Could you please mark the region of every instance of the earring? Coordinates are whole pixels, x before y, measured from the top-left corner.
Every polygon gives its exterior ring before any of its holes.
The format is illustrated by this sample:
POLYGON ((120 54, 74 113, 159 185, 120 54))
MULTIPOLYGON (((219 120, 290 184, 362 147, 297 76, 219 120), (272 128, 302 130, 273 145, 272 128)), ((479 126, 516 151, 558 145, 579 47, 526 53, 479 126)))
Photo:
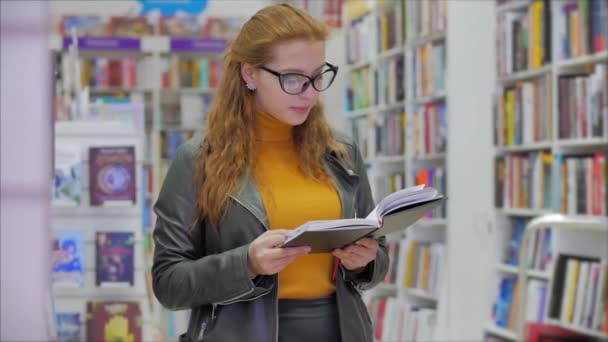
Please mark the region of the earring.
POLYGON ((248 83, 246 84, 247 90, 248 88, 251 92, 252 91, 256 90, 256 86, 252 84, 248 83))

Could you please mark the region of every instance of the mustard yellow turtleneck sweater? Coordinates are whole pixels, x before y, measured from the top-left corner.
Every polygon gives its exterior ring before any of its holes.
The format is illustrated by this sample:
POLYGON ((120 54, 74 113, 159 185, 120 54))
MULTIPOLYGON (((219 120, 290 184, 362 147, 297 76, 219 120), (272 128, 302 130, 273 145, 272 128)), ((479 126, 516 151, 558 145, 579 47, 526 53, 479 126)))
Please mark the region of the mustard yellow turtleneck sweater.
MULTIPOLYGON (((266 113, 258 112, 255 133, 257 146, 254 174, 269 221, 270 229, 293 229, 310 220, 337 219, 341 217, 341 203, 337 192, 331 182, 321 183, 305 176, 298 167, 298 160, 292 138, 293 127, 278 120, 266 113)), ((301 256, 279 273, 279 298, 286 299, 319 298, 335 293, 335 284, 331 279, 334 262, 333 256, 328 253, 301 256)))

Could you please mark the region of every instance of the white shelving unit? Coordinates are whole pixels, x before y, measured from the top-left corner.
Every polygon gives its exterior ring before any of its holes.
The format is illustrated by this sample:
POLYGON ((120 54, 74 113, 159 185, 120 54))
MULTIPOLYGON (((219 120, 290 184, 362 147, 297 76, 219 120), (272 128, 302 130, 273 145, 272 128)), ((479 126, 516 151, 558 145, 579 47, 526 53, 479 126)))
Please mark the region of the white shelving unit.
MULTIPOLYGON (((547 85, 550 95, 551 134, 550 141, 542 141, 517 145, 495 147, 495 157, 544 151, 550 153, 553 159, 551 163, 552 181, 549 185, 552 195, 550 199, 552 205, 550 209, 496 207, 495 215, 496 239, 494 250, 504 252, 506 243, 511 239, 511 225, 508 221, 513 218, 532 219, 524 231, 519 260, 528 260, 526 245, 534 229, 551 227, 552 239, 557 240, 551 242, 554 254, 566 250, 584 255, 600 253, 602 261, 606 263, 605 248, 593 243, 593 239, 588 239, 579 235, 586 234, 585 229, 576 229, 566 233, 562 226, 572 227, 590 224, 597 226, 605 225, 599 230, 608 231, 608 226, 604 217, 590 216, 571 216, 555 215, 557 199, 556 191, 561 185, 557 183, 555 175, 561 171, 556 168, 555 157, 558 153, 566 156, 586 155, 596 152, 608 152, 608 132, 604 131, 604 137, 600 137, 563 140, 559 139, 560 118, 559 105, 560 98, 559 87, 559 76, 575 72, 588 70, 596 64, 608 64, 608 51, 563 60, 559 58, 562 44, 559 35, 559 24, 557 20, 561 6, 561 2, 549 1, 551 16, 551 62, 534 69, 519 71, 506 75, 497 75, 496 96, 502 96, 502 90, 522 82, 535 80, 550 74, 550 81, 547 85), (585 248, 579 243, 569 242, 568 238, 582 239, 590 244, 585 248)), ((489 334, 513 341, 523 341, 524 337, 526 282, 528 278, 545 281, 550 289, 554 278, 553 269, 542 271, 527 268, 527 262, 520 262, 518 266, 508 265, 497 259, 496 269, 498 278, 499 274, 516 276, 519 296, 518 310, 513 330, 507 330, 490 321, 482 329, 489 334)), ((525 12, 534 1, 530 0, 515 0, 494 7, 496 18, 515 12, 525 12)), ((549 323, 596 338, 603 339, 608 338, 593 331, 577 328, 548 319, 545 314, 545 323, 549 323)), ((505 256, 497 253, 495 257, 499 259, 505 256)), ((496 173, 492 165, 494 178, 496 173)), ((604 241, 608 238, 603 234, 604 241)))
POLYGON ((151 312, 147 309, 150 305, 144 272, 144 262, 142 216, 142 183, 141 174, 143 147, 143 132, 133 125, 117 122, 59 122, 55 124, 55 143, 77 146, 81 154, 81 203, 77 206, 51 206, 52 227, 57 230, 79 232, 83 238, 84 258, 83 271, 84 283, 83 287, 53 287, 55 302, 55 312, 80 313, 81 339, 85 340, 86 313, 87 302, 97 300, 132 300, 138 302, 142 316, 142 340, 153 340, 153 325, 151 312), (89 147, 101 147, 124 146, 133 146, 135 151, 136 200, 134 204, 126 204, 115 206, 92 206, 89 202, 88 176, 89 172, 89 147), (134 286, 96 286, 96 232, 126 232, 134 234, 135 242, 133 258, 134 266, 134 286))
MULTIPOLYGON (((524 261, 527 257, 530 249, 530 241, 536 231, 550 226, 553 231, 561 232, 571 236, 559 240, 556 244, 557 253, 571 253, 598 258, 603 265, 608 264, 608 245, 604 243, 608 240, 608 217, 569 216, 558 214, 550 214, 533 219, 526 227, 523 234, 519 258, 524 261)), ((546 314, 545 321, 553 325, 604 341, 608 340, 608 333, 601 332, 577 325, 563 322, 546 314)), ((520 291, 518 313, 516 326, 523 327, 526 307, 527 291, 520 291)), ((526 289, 528 279, 535 276, 527 268, 524 262, 518 268, 518 281, 520 288, 526 289)), ((547 299, 547 303, 551 302, 553 294, 551 290, 557 276, 565 276, 565 274, 555 275, 555 269, 546 275, 549 290, 547 299)), ((523 341, 525 337, 524 329, 520 328, 516 333, 516 340, 523 341)))
MULTIPOLYGON (((135 72, 146 72, 146 83, 132 88, 115 87, 89 88, 90 95, 107 95, 122 93, 135 96, 137 102, 143 100, 145 111, 144 118, 140 118, 141 139, 138 143, 136 168, 139 182, 137 207, 105 207, 102 212, 96 208, 82 207, 58 207, 53 209, 54 216, 62 220, 70 220, 74 218, 84 216, 103 222, 108 217, 126 217, 137 212, 138 218, 130 220, 129 227, 137 228, 141 234, 137 237, 136 260, 136 287, 146 289, 146 275, 152 266, 145 256, 144 247, 150 237, 154 224, 153 217, 149 227, 143 227, 141 204, 147 202, 151 210, 160 189, 165 174, 171 163, 170 159, 162 158, 161 135, 170 132, 191 132, 196 135, 206 127, 202 118, 199 124, 179 122, 174 124, 164 123, 163 106, 169 104, 181 106, 180 99, 182 95, 191 96, 212 97, 216 91, 211 88, 180 87, 179 75, 173 80, 178 82, 168 88, 163 86, 162 72, 167 70, 163 66, 171 60, 210 58, 219 58, 224 51, 225 42, 214 40, 180 39, 180 47, 176 46, 173 38, 166 36, 148 36, 139 38, 95 37, 78 38, 79 47, 78 57, 87 58, 120 58, 132 56, 138 59, 149 59, 144 69, 135 72), (147 184, 143 183, 140 176, 143 165, 149 167, 153 173, 152 191, 143 191, 142 186, 147 189, 147 184)), ((148 329, 144 340, 153 340, 152 328, 161 330, 166 340, 177 340, 188 321, 188 312, 174 312, 166 310, 152 297, 151 304, 141 305, 142 312, 146 313, 144 329, 148 329)), ((90 127, 87 123, 65 121, 57 125, 57 136, 68 134, 71 138, 88 139, 95 139, 96 135, 89 135, 90 127)), ((102 131, 104 142, 116 143, 132 137, 128 127, 117 126, 102 131)), ((81 298, 90 297, 112 299, 120 295, 124 289, 99 289, 95 288, 74 293, 81 298)), ((49 41, 50 50, 65 57, 68 53, 66 38, 51 34, 49 41)), ((57 293, 60 298, 66 298, 72 292, 61 290, 57 293)), ((85 247, 94 251, 94 245, 85 247)), ((88 180, 83 179, 83 185, 88 180)))

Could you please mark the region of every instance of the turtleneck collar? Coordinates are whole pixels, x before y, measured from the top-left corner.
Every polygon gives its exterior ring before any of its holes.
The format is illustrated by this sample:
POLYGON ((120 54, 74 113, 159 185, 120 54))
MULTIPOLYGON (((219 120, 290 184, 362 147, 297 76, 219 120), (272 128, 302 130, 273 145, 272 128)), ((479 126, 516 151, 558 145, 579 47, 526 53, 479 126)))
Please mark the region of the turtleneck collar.
POLYGON ((256 140, 268 142, 282 142, 291 141, 294 127, 279 120, 267 113, 262 111, 257 111, 255 133, 256 140))

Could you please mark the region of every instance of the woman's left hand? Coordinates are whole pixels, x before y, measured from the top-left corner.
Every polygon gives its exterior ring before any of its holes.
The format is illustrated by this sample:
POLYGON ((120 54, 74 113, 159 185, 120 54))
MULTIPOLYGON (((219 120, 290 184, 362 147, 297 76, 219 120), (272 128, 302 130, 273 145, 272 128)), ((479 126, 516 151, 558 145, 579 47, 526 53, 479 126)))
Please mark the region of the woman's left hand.
POLYGON ((371 261, 375 260, 378 248, 378 244, 376 240, 372 238, 363 238, 353 243, 352 244, 340 249, 335 249, 331 254, 340 259, 343 266, 350 271, 357 273, 362 271, 367 265, 371 261))

